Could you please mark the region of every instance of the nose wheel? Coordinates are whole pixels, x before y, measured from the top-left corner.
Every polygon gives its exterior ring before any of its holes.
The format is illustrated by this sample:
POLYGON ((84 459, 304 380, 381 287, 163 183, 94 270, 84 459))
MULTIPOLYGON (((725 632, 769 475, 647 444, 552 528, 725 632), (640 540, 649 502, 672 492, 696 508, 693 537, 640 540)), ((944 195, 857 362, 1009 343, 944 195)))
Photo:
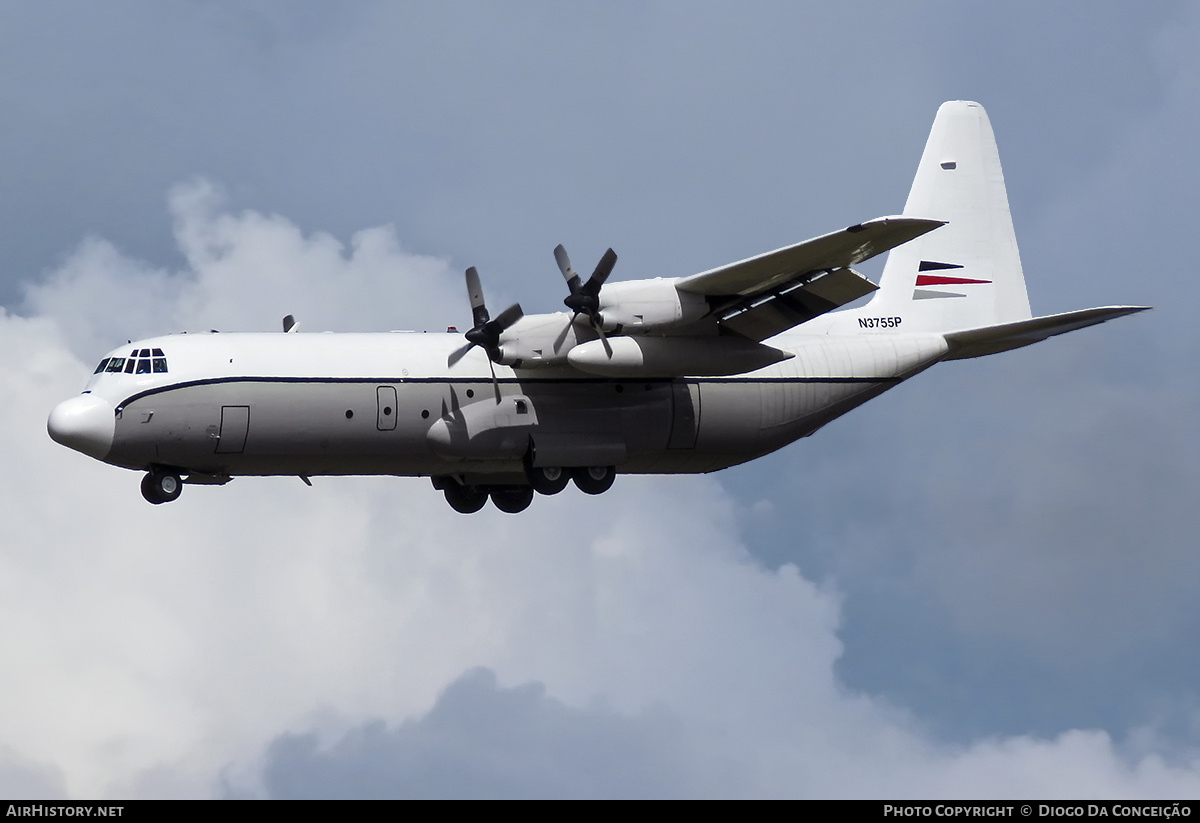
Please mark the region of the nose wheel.
POLYGON ((179 497, 182 491, 182 480, 179 474, 169 469, 156 468, 149 471, 141 481, 141 491, 145 499, 152 504, 160 504, 174 501, 179 497))

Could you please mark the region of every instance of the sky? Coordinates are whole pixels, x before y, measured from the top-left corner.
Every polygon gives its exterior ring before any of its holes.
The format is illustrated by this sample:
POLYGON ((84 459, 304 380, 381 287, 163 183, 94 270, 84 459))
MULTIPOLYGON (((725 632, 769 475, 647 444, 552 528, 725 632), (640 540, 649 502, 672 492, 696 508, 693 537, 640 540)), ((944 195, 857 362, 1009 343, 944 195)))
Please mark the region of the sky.
POLYGON ((0 2, 0 340, 8 354, 0 382, 0 796, 63 798, 206 797, 1195 797, 1200 794, 1200 606, 1195 597, 1200 488, 1197 286, 1188 242, 1199 203, 1200 2, 1157 0, 1141 3, 674 3, 0 2), (789 448, 744 466, 707 476, 621 477, 607 495, 540 498, 523 514, 456 515, 423 479, 247 477, 152 508, 138 494, 139 477, 59 447, 44 434, 49 409, 80 390, 96 361, 125 339, 180 330, 273 330, 289 312, 310 332, 462 327, 469 318, 461 271, 478 266, 491 303, 552 312, 564 294, 551 251, 561 241, 578 262, 617 249, 616 279, 687 275, 901 209, 937 106, 950 98, 979 100, 992 117, 1035 315, 1113 304, 1152 304, 1156 310, 991 358, 942 364, 789 448))

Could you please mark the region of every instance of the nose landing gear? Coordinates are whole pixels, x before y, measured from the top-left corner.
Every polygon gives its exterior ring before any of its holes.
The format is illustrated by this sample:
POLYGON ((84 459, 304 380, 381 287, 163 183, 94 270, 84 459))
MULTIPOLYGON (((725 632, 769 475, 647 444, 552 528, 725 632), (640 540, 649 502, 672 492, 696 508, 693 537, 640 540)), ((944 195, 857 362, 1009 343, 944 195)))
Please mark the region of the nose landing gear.
POLYGON ((150 469, 141 482, 141 491, 145 499, 152 504, 160 504, 174 501, 181 495, 183 482, 179 474, 173 470, 160 467, 150 469))

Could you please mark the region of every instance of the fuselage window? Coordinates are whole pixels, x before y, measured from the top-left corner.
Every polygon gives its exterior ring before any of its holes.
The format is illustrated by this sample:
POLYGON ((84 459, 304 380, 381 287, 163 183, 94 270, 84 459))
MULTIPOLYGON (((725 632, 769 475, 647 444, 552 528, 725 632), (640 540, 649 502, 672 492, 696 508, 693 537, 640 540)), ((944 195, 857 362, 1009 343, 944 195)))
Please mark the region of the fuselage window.
POLYGON ((128 359, 125 366, 124 371, 127 374, 133 373, 136 361, 133 359, 128 359))
POLYGON ((93 374, 98 374, 104 371, 106 366, 109 364, 109 359, 105 358, 99 364, 93 374))
POLYGON ((111 358, 105 371, 111 373, 117 373, 121 372, 125 362, 125 358, 111 358))
POLYGON ((165 373, 168 371, 166 358, 157 357, 153 359, 153 373, 165 373))
POLYGON ((138 359, 137 361, 136 374, 147 374, 151 373, 151 361, 148 359, 138 359))
POLYGON ((146 358, 150 357, 150 353, 149 349, 141 349, 138 356, 142 358, 146 358))

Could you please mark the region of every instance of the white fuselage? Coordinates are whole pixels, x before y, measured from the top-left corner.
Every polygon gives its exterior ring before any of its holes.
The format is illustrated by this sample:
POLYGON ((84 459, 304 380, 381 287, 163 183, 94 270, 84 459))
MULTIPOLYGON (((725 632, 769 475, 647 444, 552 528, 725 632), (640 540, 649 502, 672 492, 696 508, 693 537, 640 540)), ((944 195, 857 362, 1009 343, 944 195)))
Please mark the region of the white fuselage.
POLYGON ((938 361, 948 350, 941 334, 882 334, 872 335, 784 334, 770 343, 796 356, 765 368, 733 377, 599 377, 567 366, 519 370, 497 365, 494 386, 486 355, 477 347, 448 367, 449 354, 463 345, 460 334, 402 333, 373 334, 271 333, 176 335, 135 342, 112 351, 111 359, 150 349, 161 350, 170 368, 161 373, 98 372, 88 383, 83 396, 65 402, 51 415, 51 431, 59 441, 113 465, 134 469, 167 466, 201 479, 206 476, 378 474, 486 479, 520 475, 524 459, 546 466, 614 466, 618 473, 686 473, 711 471, 747 461, 790 443, 938 361))

